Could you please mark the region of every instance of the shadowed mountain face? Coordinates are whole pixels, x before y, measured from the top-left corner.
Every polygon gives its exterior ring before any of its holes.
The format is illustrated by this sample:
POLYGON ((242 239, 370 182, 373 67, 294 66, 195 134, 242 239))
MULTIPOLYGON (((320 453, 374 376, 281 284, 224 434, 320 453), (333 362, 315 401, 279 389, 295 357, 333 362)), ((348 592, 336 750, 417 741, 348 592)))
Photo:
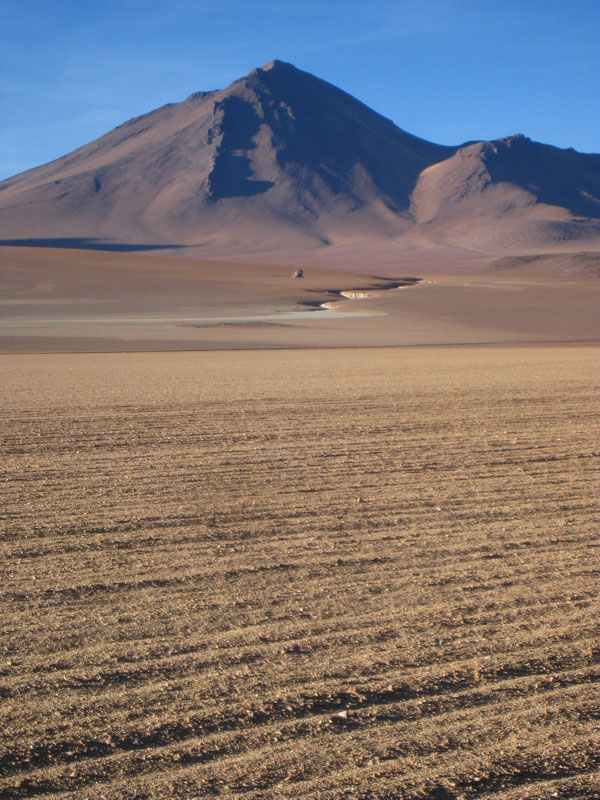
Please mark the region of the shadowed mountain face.
POLYGON ((531 142, 523 136, 446 148, 410 135, 341 90, 290 65, 275 60, 220 91, 195 93, 182 103, 168 105, 130 121, 65 157, 0 183, 0 239, 62 238, 110 241, 125 244, 200 244, 213 251, 235 247, 255 252, 319 246, 332 243, 398 243, 399 247, 424 241, 458 244, 484 249, 510 248, 512 242, 525 249, 572 239, 597 241, 600 229, 600 157, 531 142))
POLYGON ((572 149, 562 150, 553 146, 535 143, 521 134, 491 143, 486 143, 481 147, 482 157, 494 183, 506 182, 520 187, 531 193, 537 202, 565 208, 576 216, 600 218, 600 155, 581 154, 572 149))
POLYGON ((216 136, 219 141, 214 157, 214 163, 207 179, 208 186, 207 199, 214 201, 227 197, 248 196, 263 193, 276 184, 272 181, 260 181, 253 179, 250 157, 243 154, 256 148, 254 138, 259 131, 262 122, 253 104, 234 95, 214 103, 213 111, 214 123, 207 137, 211 144, 216 136))
POLYGON ((565 208, 575 216, 600 218, 600 156, 579 153, 571 149, 565 150, 531 141, 521 134, 514 136, 492 142, 480 142, 462 147, 449 159, 424 172, 413 198, 415 205, 423 204, 421 216, 431 219, 450 210, 456 210, 462 202, 499 184, 508 184, 529 194, 527 204, 538 203, 565 208))

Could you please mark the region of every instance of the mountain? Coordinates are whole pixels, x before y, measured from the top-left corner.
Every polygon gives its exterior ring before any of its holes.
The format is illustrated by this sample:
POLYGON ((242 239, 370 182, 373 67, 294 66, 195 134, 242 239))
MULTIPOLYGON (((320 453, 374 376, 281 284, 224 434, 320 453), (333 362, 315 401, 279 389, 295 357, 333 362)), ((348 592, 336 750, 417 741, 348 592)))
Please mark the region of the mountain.
POLYGON ((105 240, 126 245, 198 245, 215 254, 222 248, 261 252, 293 248, 318 248, 332 244, 372 246, 384 242, 401 248, 436 242, 490 250, 533 249, 577 240, 577 250, 589 249, 600 241, 600 157, 534 143, 522 136, 450 147, 435 144, 409 134, 340 89, 286 63, 275 60, 218 91, 195 93, 181 103, 169 104, 128 122, 60 159, 0 182, 0 238, 105 240))
POLYGON ((415 221, 438 241, 479 246, 489 249, 538 249, 588 239, 591 243, 600 233, 600 155, 578 153, 572 149, 565 150, 532 141, 521 134, 493 141, 472 143, 460 148, 449 158, 423 170, 412 193, 412 211, 415 221))

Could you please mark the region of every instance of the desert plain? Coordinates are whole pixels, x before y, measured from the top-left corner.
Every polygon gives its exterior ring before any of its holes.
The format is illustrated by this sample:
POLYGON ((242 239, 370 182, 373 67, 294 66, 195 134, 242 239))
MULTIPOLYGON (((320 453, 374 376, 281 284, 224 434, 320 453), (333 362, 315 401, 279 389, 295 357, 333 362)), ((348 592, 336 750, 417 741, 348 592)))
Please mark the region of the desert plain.
POLYGON ((404 263, 336 264, 292 280, 290 265, 180 259, 176 256, 50 248, 4 247, 0 345, 2 453, 2 634, 0 638, 0 797, 108 800, 156 800, 164 798, 403 798, 413 800, 597 798, 600 792, 597 497, 598 481, 598 283, 586 270, 591 256, 571 257, 572 273, 553 255, 543 261, 461 264, 461 254, 404 263), (421 281, 393 286, 407 276, 421 281))

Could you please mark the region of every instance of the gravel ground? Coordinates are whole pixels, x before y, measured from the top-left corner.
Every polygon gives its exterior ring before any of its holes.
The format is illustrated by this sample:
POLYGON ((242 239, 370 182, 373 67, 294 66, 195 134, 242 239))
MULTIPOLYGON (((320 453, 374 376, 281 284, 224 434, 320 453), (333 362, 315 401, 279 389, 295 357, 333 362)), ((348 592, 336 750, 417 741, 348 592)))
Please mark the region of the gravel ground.
POLYGON ((400 798, 496 798, 599 798, 599 701, 597 479, 598 350, 592 347, 469 347, 351 350, 0 356, 1 397, 2 629, 0 637, 0 797, 112 800, 183 798, 400 798))

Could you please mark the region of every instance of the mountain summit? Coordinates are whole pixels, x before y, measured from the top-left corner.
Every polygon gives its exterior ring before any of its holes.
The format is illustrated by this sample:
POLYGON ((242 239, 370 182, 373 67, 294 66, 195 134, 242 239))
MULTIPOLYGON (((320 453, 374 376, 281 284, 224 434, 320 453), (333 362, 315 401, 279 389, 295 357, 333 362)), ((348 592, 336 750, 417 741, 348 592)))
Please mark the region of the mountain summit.
POLYGON ((182 102, 168 105, 129 121, 87 145, 59 159, 0 183, 0 237, 91 237, 126 243, 165 243, 247 248, 255 252, 292 247, 317 247, 336 242, 430 240, 504 249, 515 235, 521 247, 535 247, 538 240, 592 239, 600 234, 600 157, 534 143, 522 136, 455 147, 441 146, 411 135, 343 91, 287 63, 275 60, 249 73, 223 90, 194 93, 182 102))

